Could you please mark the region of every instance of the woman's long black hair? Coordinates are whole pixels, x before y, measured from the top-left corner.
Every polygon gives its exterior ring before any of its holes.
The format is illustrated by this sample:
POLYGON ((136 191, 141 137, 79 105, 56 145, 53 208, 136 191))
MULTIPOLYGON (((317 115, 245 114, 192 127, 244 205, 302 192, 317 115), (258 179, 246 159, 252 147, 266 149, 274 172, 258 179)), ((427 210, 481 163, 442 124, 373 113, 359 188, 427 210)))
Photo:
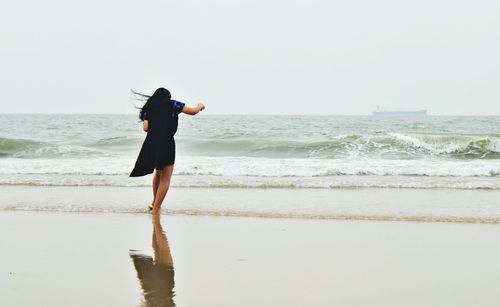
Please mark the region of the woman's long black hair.
POLYGON ((144 122, 146 114, 154 105, 164 102, 169 101, 171 98, 171 93, 165 88, 158 88, 151 96, 136 92, 132 90, 131 89, 132 93, 142 98, 142 99, 146 99, 146 103, 140 108, 139 117, 140 120, 144 122))

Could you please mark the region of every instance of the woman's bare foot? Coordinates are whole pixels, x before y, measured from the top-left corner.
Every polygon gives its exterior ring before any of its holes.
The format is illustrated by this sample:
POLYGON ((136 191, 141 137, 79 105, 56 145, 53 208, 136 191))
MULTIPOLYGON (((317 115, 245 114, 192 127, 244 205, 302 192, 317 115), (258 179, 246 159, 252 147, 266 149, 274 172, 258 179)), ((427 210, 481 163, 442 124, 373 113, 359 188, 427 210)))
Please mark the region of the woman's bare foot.
POLYGON ((154 207, 153 205, 155 204, 153 203, 149 205, 148 206, 149 211, 152 211, 154 207))

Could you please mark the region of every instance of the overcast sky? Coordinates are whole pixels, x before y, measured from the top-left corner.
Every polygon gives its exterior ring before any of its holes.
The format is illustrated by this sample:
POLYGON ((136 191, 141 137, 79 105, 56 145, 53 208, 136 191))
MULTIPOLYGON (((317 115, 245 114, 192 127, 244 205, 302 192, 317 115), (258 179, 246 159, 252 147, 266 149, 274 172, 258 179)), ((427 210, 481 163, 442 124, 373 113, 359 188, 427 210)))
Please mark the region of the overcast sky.
POLYGON ((148 93, 161 85, 170 89, 176 99, 189 103, 204 102, 207 106, 207 113, 270 114, 370 114, 378 104, 390 109, 428 109, 430 114, 485 115, 500 115, 500 2, 496 0, 428 0, 412 1, 390 0, 319 1, 311 0, 245 0, 109 1, 18 0, 0 2, 0 113, 134 113, 129 88, 148 93))

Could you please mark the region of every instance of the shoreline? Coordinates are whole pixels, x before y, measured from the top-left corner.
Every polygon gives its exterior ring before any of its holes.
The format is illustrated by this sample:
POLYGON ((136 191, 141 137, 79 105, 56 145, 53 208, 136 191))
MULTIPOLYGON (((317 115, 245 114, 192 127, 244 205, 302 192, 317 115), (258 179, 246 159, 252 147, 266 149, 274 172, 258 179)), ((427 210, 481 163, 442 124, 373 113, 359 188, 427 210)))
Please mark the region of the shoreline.
MULTIPOLYGON (((193 211, 179 210, 174 211, 166 209, 162 209, 160 216, 210 217, 219 218, 242 218, 277 219, 330 221, 373 222, 398 222, 431 223, 476 224, 485 224, 496 225, 500 224, 500 218, 490 218, 482 217, 478 218, 470 217, 457 217, 437 216, 433 217, 419 216, 374 216, 352 215, 306 215, 278 214, 274 215, 270 214, 265 214, 261 215, 251 212, 240 212, 236 213, 228 212, 193 211)), ((99 212, 93 211, 57 210, 17 209, 12 210, 0 210, 0 212, 10 212, 53 213, 93 214, 116 214, 139 215, 143 214, 150 215, 152 214, 145 209, 143 212, 122 212, 118 211, 114 212, 104 211, 99 212)))
MULTIPOLYGON (((373 188, 324 190, 320 189, 251 189, 191 188, 171 188, 168 194, 162 210, 163 214, 172 215, 245 217, 281 219, 340 220, 393 221, 419 222, 500 224, 500 207, 496 204, 500 196, 500 191, 403 189, 377 189, 373 188)), ((150 187, 78 187, 0 186, 0 212, 19 211, 67 212, 86 213, 145 213, 147 204, 150 200, 151 194, 150 187)))

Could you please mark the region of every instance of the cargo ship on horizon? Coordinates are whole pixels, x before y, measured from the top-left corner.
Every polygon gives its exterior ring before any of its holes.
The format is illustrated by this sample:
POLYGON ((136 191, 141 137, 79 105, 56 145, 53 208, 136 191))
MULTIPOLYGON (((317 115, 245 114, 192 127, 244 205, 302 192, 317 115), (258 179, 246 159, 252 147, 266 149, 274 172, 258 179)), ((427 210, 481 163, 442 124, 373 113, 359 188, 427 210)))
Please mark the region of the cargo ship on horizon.
POLYGON ((427 114, 427 110, 423 109, 424 110, 406 111, 389 111, 379 106, 377 106, 377 110, 373 111, 373 116, 426 116, 427 114))

